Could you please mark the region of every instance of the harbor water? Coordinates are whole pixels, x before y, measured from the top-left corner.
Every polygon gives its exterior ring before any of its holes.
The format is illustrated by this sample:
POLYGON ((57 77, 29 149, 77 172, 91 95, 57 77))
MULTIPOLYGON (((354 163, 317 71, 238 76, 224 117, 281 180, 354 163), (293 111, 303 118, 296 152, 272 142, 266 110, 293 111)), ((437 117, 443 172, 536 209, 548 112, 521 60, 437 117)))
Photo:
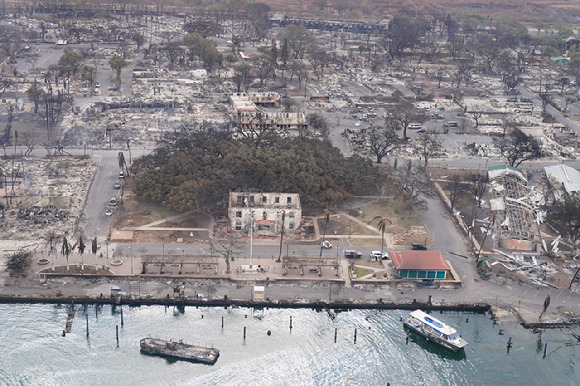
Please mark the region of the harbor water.
POLYGON ((451 353, 411 333, 407 339, 402 320, 409 312, 402 310, 341 310, 220 308, 191 307, 179 308, 159 306, 123 307, 123 326, 120 306, 78 306, 71 332, 62 336, 71 305, 35 305, 1 304, 0 312, 0 385, 259 385, 394 385, 487 384, 572 385, 580 383, 579 360, 580 346, 573 345, 578 341, 566 330, 548 330, 536 334, 517 325, 494 324, 488 313, 432 312, 435 317, 456 328, 470 344, 463 352, 451 353), (198 345, 218 348, 222 353, 214 366, 146 355, 140 352, 139 340, 148 336, 177 340, 198 345), (511 336, 512 346, 508 353, 506 345, 511 336), (88 315, 89 333, 87 338, 86 315, 88 315), (117 344, 116 325, 120 330, 117 344))

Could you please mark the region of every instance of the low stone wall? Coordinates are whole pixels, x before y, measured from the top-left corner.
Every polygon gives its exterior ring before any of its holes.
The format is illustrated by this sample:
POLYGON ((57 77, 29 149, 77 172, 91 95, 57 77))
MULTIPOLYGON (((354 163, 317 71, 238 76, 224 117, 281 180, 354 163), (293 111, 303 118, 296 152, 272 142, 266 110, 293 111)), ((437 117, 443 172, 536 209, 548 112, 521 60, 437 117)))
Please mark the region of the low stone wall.
POLYGON ((381 298, 363 303, 338 301, 334 302, 299 300, 280 300, 252 301, 237 299, 219 299, 205 300, 201 299, 145 298, 141 299, 102 297, 94 298, 72 297, 48 297, 0 296, 0 303, 25 304, 100 304, 140 306, 140 305, 193 306, 220 307, 259 307, 282 308, 305 308, 324 309, 328 308, 361 309, 401 309, 410 310, 421 309, 426 310, 459 311, 486 312, 492 309, 490 305, 482 303, 466 303, 462 304, 452 303, 441 304, 426 302, 411 301, 403 302, 383 302, 381 298))

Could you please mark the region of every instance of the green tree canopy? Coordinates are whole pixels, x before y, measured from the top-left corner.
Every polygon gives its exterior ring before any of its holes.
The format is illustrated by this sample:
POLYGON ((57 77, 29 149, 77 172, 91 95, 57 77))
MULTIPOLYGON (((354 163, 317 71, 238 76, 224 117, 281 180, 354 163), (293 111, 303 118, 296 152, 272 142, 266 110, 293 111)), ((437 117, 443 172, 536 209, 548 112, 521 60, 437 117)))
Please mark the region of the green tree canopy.
POLYGON ((61 69, 61 72, 67 76, 74 76, 79 70, 84 59, 83 55, 76 51, 72 50, 65 53, 59 60, 58 64, 61 69))
POLYGON ((291 51, 292 51, 294 59, 303 59, 305 54, 309 52, 315 45, 316 41, 313 34, 303 25, 289 24, 291 25, 286 26, 286 30, 281 38, 291 51))
POLYGON ((183 41, 188 48, 189 61, 193 61, 195 57, 198 57, 203 63, 204 68, 209 71, 213 70, 217 66, 221 65, 223 58, 221 53, 217 49, 214 43, 210 40, 206 39, 201 35, 197 33, 189 33, 184 36, 183 41))
POLYGON ((117 88, 119 88, 121 83, 121 73, 122 69, 126 67, 128 63, 122 56, 116 55, 109 60, 109 64, 111 68, 115 73, 116 74, 116 78, 117 88))
POLYGON ((181 211, 196 209, 221 210, 227 206, 227 196, 230 191, 257 190, 268 192, 298 192, 304 206, 325 207, 341 203, 355 195, 370 195, 378 192, 383 180, 382 173, 372 166, 370 161, 357 156, 345 158, 339 150, 326 141, 304 138, 283 138, 273 135, 257 149, 251 138, 235 141, 229 132, 212 129, 179 135, 165 142, 151 154, 140 159, 133 165, 136 173, 136 193, 140 199, 159 202, 171 209, 181 211))

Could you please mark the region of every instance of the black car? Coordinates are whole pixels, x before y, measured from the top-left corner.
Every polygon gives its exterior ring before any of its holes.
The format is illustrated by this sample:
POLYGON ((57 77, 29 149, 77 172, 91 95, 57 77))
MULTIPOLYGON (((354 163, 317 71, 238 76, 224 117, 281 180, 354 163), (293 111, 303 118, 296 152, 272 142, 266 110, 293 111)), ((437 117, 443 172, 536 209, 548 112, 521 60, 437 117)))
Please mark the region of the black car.
POLYGON ((426 246, 420 243, 413 243, 412 246, 412 250, 426 250, 427 248, 426 246))

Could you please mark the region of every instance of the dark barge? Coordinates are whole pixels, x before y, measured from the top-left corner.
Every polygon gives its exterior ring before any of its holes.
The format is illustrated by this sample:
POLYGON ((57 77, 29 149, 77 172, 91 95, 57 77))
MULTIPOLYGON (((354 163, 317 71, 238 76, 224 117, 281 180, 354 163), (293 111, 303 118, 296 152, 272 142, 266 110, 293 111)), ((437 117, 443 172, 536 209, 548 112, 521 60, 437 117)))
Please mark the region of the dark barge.
POLYGON ((140 347, 142 351, 148 354, 163 356, 195 362, 213 365, 217 360, 220 354, 219 350, 214 348, 209 348, 187 344, 182 342, 168 341, 149 337, 141 339, 140 343, 140 347))

